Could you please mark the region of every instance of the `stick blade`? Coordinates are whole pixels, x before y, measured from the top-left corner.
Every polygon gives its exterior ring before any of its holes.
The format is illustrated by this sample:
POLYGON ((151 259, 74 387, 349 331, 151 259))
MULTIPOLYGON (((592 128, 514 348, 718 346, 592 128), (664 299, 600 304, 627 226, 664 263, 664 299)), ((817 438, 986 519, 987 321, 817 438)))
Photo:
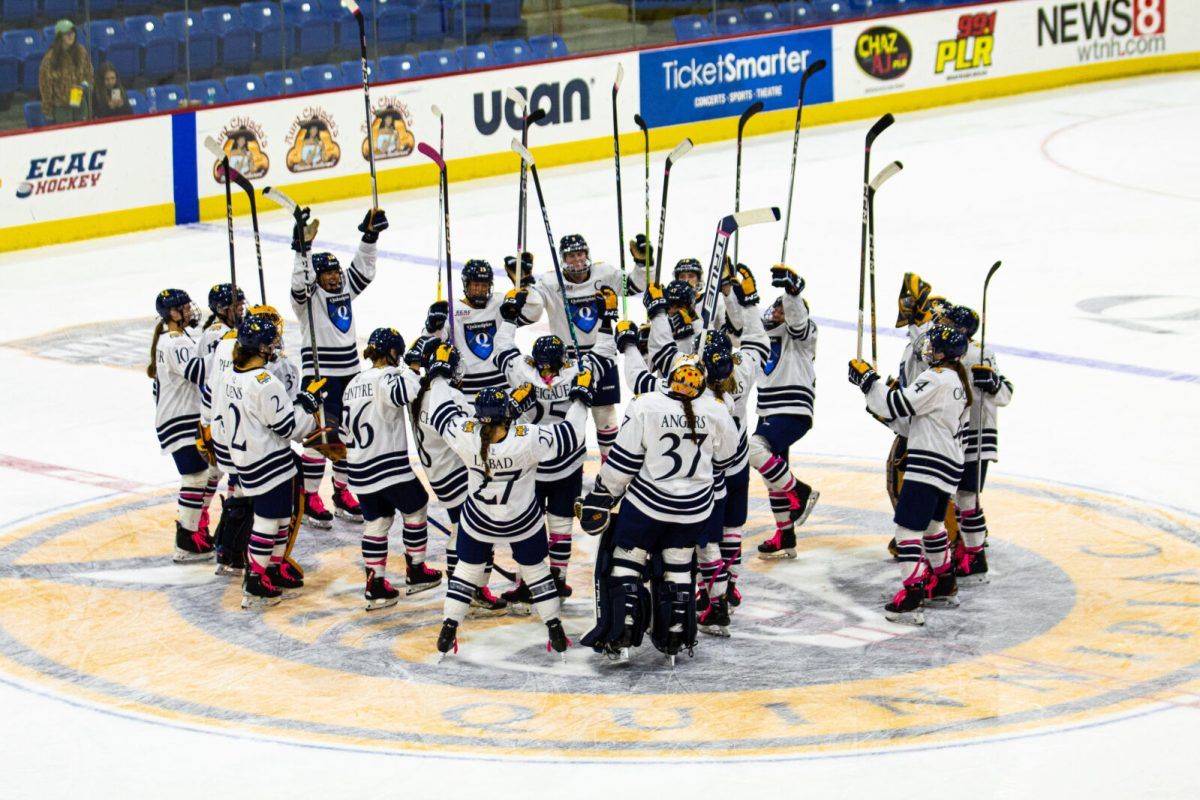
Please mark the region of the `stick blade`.
POLYGON ((893 161, 884 168, 871 180, 869 185, 872 192, 876 191, 891 178, 900 172, 903 168, 903 164, 899 161, 893 161))
POLYGON ((828 65, 825 59, 820 59, 807 67, 802 76, 802 79, 806 80, 822 70, 828 65))
POLYGON ((618 63, 617 68, 617 73, 614 84, 614 93, 618 91, 622 83, 624 76, 624 69, 622 64, 618 63))
POLYGON ((871 128, 868 132, 866 139, 868 146, 889 127, 895 122, 894 116, 889 112, 882 116, 871 128))
POLYGON ((341 5, 355 15, 361 15, 361 10, 355 0, 341 0, 341 5))
POLYGON ((739 122, 739 128, 744 127, 745 125, 752 116, 763 110, 764 106, 763 101, 756 101, 741 114, 739 122))
POLYGON ((511 144, 512 150, 517 153, 525 164, 532 166, 534 165, 534 159, 531 153, 526 147, 521 144, 520 140, 514 137, 511 144))
POLYGON ((547 111, 543 108, 536 108, 529 114, 528 119, 530 126, 538 123, 547 116, 547 111))
POLYGON ((686 138, 681 142, 672 150, 667 159, 668 166, 672 164, 680 159, 693 149, 693 143, 690 138, 686 138))
POLYGON ((265 198, 274 202, 293 213, 297 211, 298 207, 297 203, 277 188, 271 187, 265 187, 262 193, 265 198))
POLYGON ((204 141, 204 147, 218 159, 223 159, 227 156, 223 150, 212 136, 207 136, 204 141))
POLYGON ((733 220, 738 228, 753 225, 779 221, 781 217, 781 213, 779 207, 765 207, 761 208, 738 212, 732 215, 733 220))
POLYGON ((522 111, 522 115, 524 115, 527 105, 527 101, 524 95, 519 92, 514 88, 511 87, 505 90, 506 98, 509 100, 522 111))
POLYGON ((444 116, 440 108, 436 103, 431 106, 431 111, 434 115, 440 119, 444 116))
POLYGON ((635 113, 634 118, 635 124, 641 129, 645 132, 648 132, 648 126, 644 118, 639 113, 635 113))
POLYGON ((988 285, 991 279, 1001 266, 1002 262, 998 260, 990 268, 985 279, 985 294, 988 285))
POLYGON ((418 151, 434 162, 440 169, 444 171, 446 166, 443 157, 438 153, 437 149, 425 142, 420 142, 417 147, 418 151))

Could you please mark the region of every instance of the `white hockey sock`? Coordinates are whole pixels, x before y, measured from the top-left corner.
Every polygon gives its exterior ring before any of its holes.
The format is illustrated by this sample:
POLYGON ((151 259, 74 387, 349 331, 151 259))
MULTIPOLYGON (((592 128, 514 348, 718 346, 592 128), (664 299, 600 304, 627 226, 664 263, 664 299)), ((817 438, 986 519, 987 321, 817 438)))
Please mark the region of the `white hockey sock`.
POLYGON ((426 558, 428 537, 428 510, 427 506, 412 514, 402 514, 403 522, 403 539, 406 553, 414 565, 423 564, 426 558))
POLYGON ((325 472, 326 460, 319 452, 311 449, 306 449, 301 453, 302 470, 304 481, 304 492, 314 494, 318 492, 325 472))
POLYGON ((572 538, 573 518, 546 514, 549 544, 549 563, 551 567, 559 569, 564 576, 569 562, 572 546, 572 538))
POLYGON ((178 497, 178 522, 186 531, 193 532, 197 530, 203 508, 208 474, 207 470, 184 475, 181 478, 181 486, 178 497))
POLYGON ((901 579, 906 585, 920 578, 923 571, 923 549, 922 542, 923 532, 916 531, 900 526, 896 526, 895 535, 897 551, 897 558, 901 579))
POLYGON ((386 567, 388 552, 388 534, 394 519, 393 517, 382 517, 365 523, 362 532, 361 550, 365 569, 373 569, 378 577, 383 577, 386 567))
POLYGON ((925 556, 932 570, 936 573, 940 572, 949 561, 948 536, 944 529, 943 520, 935 520, 930 523, 925 532, 922 541, 925 556))
POLYGON ((279 527, 279 520, 268 518, 255 514, 248 546, 248 553, 251 561, 264 570, 269 565, 274 548, 276 535, 279 527))
POLYGON ((547 561, 544 560, 538 564, 527 566, 518 564, 518 569, 528 588, 532 597, 534 607, 543 621, 548 621, 559 616, 561 604, 547 561))
POLYGON ((468 613, 471 601, 478 586, 482 585, 484 570, 484 565, 465 562, 460 561, 457 565, 454 574, 449 580, 444 605, 444 617, 461 623, 468 613))

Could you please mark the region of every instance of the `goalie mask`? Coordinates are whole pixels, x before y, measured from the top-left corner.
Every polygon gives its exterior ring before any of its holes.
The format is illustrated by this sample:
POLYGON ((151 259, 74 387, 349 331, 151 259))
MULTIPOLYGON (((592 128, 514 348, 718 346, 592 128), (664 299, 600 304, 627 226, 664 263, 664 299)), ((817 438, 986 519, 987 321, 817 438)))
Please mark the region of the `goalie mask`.
POLYGON ((668 387, 668 394, 676 399, 694 399, 703 393, 705 386, 705 377, 699 357, 692 355, 679 355, 674 359, 667 377, 668 387))
POLYGON ((275 326, 280 337, 282 338, 284 331, 284 323, 283 319, 275 307, 268 305, 256 305, 249 308, 249 315, 261 316, 270 319, 275 326))

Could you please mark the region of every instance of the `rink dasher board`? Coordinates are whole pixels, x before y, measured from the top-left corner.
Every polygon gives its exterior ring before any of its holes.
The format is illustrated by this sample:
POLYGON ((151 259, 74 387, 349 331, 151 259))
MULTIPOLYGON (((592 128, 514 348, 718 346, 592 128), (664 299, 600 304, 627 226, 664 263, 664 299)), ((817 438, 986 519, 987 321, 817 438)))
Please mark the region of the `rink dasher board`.
MULTIPOLYGON (((507 145, 521 123, 504 91, 517 86, 550 114, 531 134, 531 147, 542 168, 612 157, 612 131, 607 92, 620 64, 626 75, 618 115, 623 153, 633 156, 643 145, 632 115, 640 113, 651 127, 650 148, 670 149, 686 136, 698 144, 734 138, 738 114, 757 98, 766 105, 746 134, 758 135, 791 129, 799 74, 815 58, 831 63, 809 89, 805 125, 819 125, 1152 72, 1200 68, 1200 6, 1178 0, 1087 0, 1080 2, 1010 0, 782 31, 578 57, 372 86, 372 130, 381 192, 435 185, 437 170, 417 156, 415 143, 436 138, 439 125, 430 107, 436 103, 447 117, 445 153, 452 182, 514 172, 520 164, 507 145)), ((203 141, 212 135, 258 187, 280 186, 304 204, 369 195, 366 124, 360 87, 4 135, 0 155, 0 252, 224 216, 224 191, 203 141)), ((234 196, 235 214, 248 213, 246 197, 234 196)))

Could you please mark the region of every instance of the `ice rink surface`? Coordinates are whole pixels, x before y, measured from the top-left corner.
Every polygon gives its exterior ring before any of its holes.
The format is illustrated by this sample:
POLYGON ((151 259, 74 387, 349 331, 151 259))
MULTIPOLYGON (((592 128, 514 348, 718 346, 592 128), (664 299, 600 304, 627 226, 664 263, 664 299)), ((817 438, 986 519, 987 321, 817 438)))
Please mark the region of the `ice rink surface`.
MULTIPOLYGON (((855 347, 862 136, 868 121, 804 131, 788 260, 801 272, 820 333, 816 427, 792 452, 793 469, 824 492, 795 561, 766 564, 748 556, 769 528, 763 497, 755 498, 747 531, 747 604, 734 619, 734 639, 704 642, 671 673, 648 645, 624 673, 575 648, 564 667, 545 660, 536 624, 467 620, 460 659, 430 666, 441 592, 400 602, 385 636, 362 630, 356 528, 302 532, 302 555, 321 565, 305 597, 253 621, 236 609, 236 592, 201 568, 169 565, 173 464, 157 452, 146 360, 154 292, 177 285, 202 303, 210 284, 228 279, 224 224, 201 224, 0 255, 6 313, 0 317, 0 370, 6 377, 0 443, 0 697, 0 797, 493 795, 606 797, 624 794, 869 797, 912 792, 1002 798, 1055 793, 1096 797, 1198 797, 1200 780, 1186 753, 1200 734, 1200 515, 1195 451, 1200 442, 1200 283, 1195 232, 1200 192, 1200 75, 1178 74, 1099 84, 902 116, 876 145, 875 165, 899 158, 906 168, 876 200, 881 370, 897 363, 903 343, 891 327, 901 273, 917 270, 941 295, 976 307, 988 265, 1004 260, 989 297, 988 340, 1017 393, 1001 416, 1001 460, 989 475, 995 580, 919 632, 898 632, 875 613, 896 578, 881 549, 892 531, 881 469, 891 435, 867 417, 844 372, 855 347), (817 620, 842 616, 874 633, 878 640, 838 647, 817 620), (1001 658, 1025 664, 1019 676, 996 665, 1001 658)), ((438 233, 435 189, 382 196, 392 227, 381 237, 378 279, 354 305, 359 337, 384 324, 413 337, 432 298, 438 233)), ((734 145, 701 145, 674 169, 665 258, 708 257, 717 218, 732 210, 734 145)), ((583 233, 596 260, 616 260, 611 161, 543 172, 554 234, 583 233)), ((485 257, 498 267, 512 246, 517 182, 512 176, 451 185, 455 260, 485 257)), ((746 140, 742 208, 784 204, 791 138, 788 133, 746 140)), ((268 296, 289 318, 290 220, 278 211, 262 217, 268 296)), ((366 202, 321 205, 319 244, 349 261, 366 202)), ((589 627, 588 544, 577 533, 567 628, 574 638, 589 627)), ((746 230, 740 253, 765 286, 782 234, 779 224, 746 230)), ((624 159, 626 236, 641 229, 641 154, 624 159)), ((256 301, 248 220, 238 219, 239 277, 256 301)), ((536 212, 529 232, 541 269, 550 261, 536 212)))

